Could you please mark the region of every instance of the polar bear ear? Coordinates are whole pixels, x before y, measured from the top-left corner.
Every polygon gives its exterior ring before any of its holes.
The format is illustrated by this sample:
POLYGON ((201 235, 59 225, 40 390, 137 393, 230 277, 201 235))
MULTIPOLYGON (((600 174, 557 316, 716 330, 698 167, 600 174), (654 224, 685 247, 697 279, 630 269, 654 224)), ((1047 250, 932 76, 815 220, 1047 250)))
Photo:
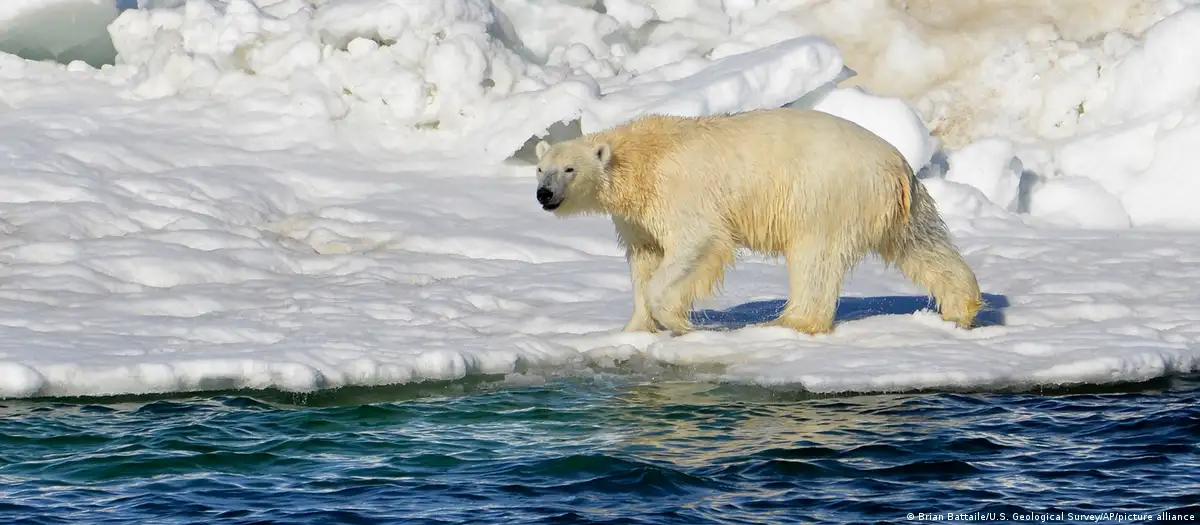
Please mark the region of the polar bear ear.
POLYGON ((536 157, 540 160, 550 148, 550 144, 544 140, 540 140, 535 147, 535 151, 536 157))
POLYGON ((604 167, 608 167, 611 161, 611 147, 605 143, 596 146, 594 153, 598 162, 604 167))

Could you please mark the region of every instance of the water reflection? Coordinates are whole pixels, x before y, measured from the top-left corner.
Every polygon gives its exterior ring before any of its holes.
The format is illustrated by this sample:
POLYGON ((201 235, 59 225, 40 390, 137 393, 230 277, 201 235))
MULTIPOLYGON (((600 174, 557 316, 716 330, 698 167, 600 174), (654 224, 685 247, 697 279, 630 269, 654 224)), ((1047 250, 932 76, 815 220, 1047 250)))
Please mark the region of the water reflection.
MULTIPOLYGON (((798 459, 831 457, 864 444, 864 438, 876 439, 885 437, 909 439, 945 432, 953 423, 911 409, 918 397, 910 395, 859 396, 841 399, 809 399, 798 401, 762 400, 779 396, 769 390, 750 387, 734 387, 692 382, 665 382, 632 386, 614 399, 615 407, 636 431, 630 433, 627 450, 645 459, 667 461, 681 466, 696 467, 718 464, 726 460, 741 460, 749 455, 763 453, 798 459)), ((854 460, 867 465, 874 461, 869 454, 854 460)))

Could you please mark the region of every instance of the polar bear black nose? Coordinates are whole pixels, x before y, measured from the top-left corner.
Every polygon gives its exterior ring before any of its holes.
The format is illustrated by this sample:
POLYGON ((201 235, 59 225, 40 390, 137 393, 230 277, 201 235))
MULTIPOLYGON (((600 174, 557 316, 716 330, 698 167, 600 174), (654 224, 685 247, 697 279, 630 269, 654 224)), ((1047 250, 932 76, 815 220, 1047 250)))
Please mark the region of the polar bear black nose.
POLYGON ((544 205, 548 203, 552 199, 554 195, 552 191, 547 188, 542 187, 538 189, 536 193, 536 197, 539 203, 544 205))

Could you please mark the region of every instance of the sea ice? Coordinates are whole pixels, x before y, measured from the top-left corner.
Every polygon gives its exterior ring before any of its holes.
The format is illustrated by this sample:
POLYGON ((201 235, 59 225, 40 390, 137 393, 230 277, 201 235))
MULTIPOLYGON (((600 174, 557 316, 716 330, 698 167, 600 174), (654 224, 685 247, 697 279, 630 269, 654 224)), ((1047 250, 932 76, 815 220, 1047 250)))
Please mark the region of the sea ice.
MULTIPOLYGON (((676 365, 685 377, 821 392, 1032 388, 1049 385, 1140 381, 1200 369, 1200 313, 1192 283, 1200 276, 1200 221, 1188 155, 1198 143, 1198 77, 1190 69, 1198 7, 1153 0, 1136 13, 1131 2, 982 1, 936 13, 916 6, 908 19, 882 0, 854 5, 658 0, 540 3, 511 0, 336 0, 315 4, 299 0, 155 0, 123 13, 108 27, 117 55, 114 66, 56 65, 0 54, 0 242, 0 396, 99 395, 249 387, 297 390, 511 374, 655 373, 659 364, 676 365), (814 337, 746 324, 770 318, 786 294, 786 271, 777 261, 747 255, 731 273, 723 296, 698 305, 697 319, 714 329, 683 336, 618 332, 632 310, 628 270, 610 224, 602 216, 556 221, 535 204, 532 172, 521 160, 535 136, 569 137, 651 111, 697 115, 792 104, 840 114, 873 130, 900 148, 929 188, 988 296, 982 327, 966 332, 941 321, 916 287, 871 259, 847 280, 836 332, 814 337)), ((36 2, 40 14, 62 5, 85 12, 93 2, 36 2)), ((26 19, 6 3, 0 23, 26 19)))

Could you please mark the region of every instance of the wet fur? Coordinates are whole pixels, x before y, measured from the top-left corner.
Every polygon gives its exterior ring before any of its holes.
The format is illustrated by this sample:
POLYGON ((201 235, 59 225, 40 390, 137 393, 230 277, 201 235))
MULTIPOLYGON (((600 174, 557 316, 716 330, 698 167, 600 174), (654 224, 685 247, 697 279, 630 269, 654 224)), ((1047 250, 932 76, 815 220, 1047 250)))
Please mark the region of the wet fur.
POLYGON ((831 331, 844 275, 868 254, 876 253, 934 296, 946 320, 968 328, 982 304, 976 276, 956 250, 932 200, 900 152, 878 136, 852 122, 822 112, 793 109, 776 109, 707 117, 646 116, 614 128, 553 145, 539 144, 539 167, 550 171, 572 166, 574 175, 564 186, 565 198, 554 214, 563 217, 585 213, 610 214, 626 253, 634 286, 634 311, 625 331, 657 331, 658 325, 682 334, 694 329, 687 317, 693 303, 717 292, 738 247, 787 258, 790 286, 787 306, 774 324, 813 334, 831 331), (607 166, 597 161, 599 148, 610 148, 607 166))

